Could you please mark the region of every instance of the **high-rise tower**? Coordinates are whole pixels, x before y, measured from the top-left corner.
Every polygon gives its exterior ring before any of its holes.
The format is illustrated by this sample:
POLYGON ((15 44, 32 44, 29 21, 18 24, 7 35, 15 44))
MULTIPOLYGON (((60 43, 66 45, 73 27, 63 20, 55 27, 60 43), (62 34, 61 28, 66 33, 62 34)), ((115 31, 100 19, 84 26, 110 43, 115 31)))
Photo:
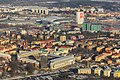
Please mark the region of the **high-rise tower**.
POLYGON ((76 20, 77 24, 83 24, 84 22, 84 12, 83 12, 79 11, 81 12, 76 12, 76 20))

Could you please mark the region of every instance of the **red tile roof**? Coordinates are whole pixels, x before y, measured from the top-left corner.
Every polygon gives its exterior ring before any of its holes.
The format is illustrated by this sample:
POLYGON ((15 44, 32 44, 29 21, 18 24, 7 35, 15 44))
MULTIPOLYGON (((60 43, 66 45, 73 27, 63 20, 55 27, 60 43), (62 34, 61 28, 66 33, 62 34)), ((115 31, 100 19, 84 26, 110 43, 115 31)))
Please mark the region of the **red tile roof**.
POLYGON ((70 46, 60 46, 60 48, 73 48, 70 46))

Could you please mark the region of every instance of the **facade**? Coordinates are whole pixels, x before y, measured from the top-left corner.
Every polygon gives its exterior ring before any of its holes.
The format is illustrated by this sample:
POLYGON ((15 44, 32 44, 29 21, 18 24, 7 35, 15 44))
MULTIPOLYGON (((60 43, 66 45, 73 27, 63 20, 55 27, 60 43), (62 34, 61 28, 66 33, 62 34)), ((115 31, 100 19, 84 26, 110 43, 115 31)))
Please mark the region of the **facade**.
POLYGON ((66 41, 66 36, 60 36, 60 41, 66 41))
POLYGON ((98 52, 102 51, 103 48, 104 50, 105 46, 99 46, 101 47, 97 47, 96 50, 98 52))
POLYGON ((84 23, 83 26, 83 28, 82 28, 85 32, 86 30, 89 31, 90 30, 91 24, 89 23, 84 23))
POLYGON ((11 59, 11 56, 8 54, 6 54, 0 53, 0 57, 2 57, 6 59, 11 59))
POLYGON ((30 63, 36 68, 40 68, 40 63, 38 61, 30 59, 24 58, 19 58, 18 61, 24 64, 26 64, 30 63))
POLYGON ((113 70, 109 69, 105 69, 107 70, 104 70, 103 74, 104 72, 104 76, 109 77, 111 76, 111 71, 113 70))
POLYGON ((82 68, 78 69, 78 74, 91 74, 92 72, 91 68, 82 68))
POLYGON ((107 62, 108 64, 112 64, 114 62, 112 60, 108 59, 107 62))
POLYGON ((116 78, 120 78, 120 71, 114 71, 113 75, 115 79, 116 78))
POLYGON ((38 50, 35 50, 31 51, 24 52, 20 55, 17 55, 21 58, 24 58, 29 56, 32 55, 37 55, 38 53, 42 53, 38 50))
POLYGON ((120 28, 108 28, 110 27, 102 29, 107 32, 110 32, 114 34, 120 34, 120 28))
POLYGON ((83 24, 84 22, 84 12, 76 12, 76 20, 77 24, 83 24))
POLYGON ((42 55, 41 57, 41 61, 40 62, 41 68, 47 68, 48 66, 48 56, 46 55, 42 55))
MULTIPOLYGON (((119 58, 120 56, 120 54, 119 53, 115 53, 117 54, 112 55, 112 58, 119 58)), ((116 59, 117 62, 119 62, 119 59, 116 59)))
POLYGON ((95 57, 95 61, 99 62, 100 61, 106 58, 106 56, 102 54, 99 55, 95 57))
POLYGON ((75 63, 75 60, 74 55, 68 55, 70 56, 66 56, 64 57, 58 58, 51 60, 50 61, 49 65, 50 69, 53 69, 51 70, 61 68, 66 66, 71 65, 75 63))
POLYGON ((27 10, 33 13, 38 14, 47 14, 45 15, 49 14, 49 10, 45 7, 33 6, 16 6, 10 7, 12 6, 8 6, 6 7, 0 7, 0 12, 18 12, 22 11, 27 10))
POLYGON ((33 13, 38 14, 48 14, 49 13, 48 9, 44 7, 34 6, 14 6, 16 12, 17 11, 22 11, 27 10, 33 13))
POLYGON ((101 31, 101 25, 92 25, 91 28, 92 31, 101 31))
POLYGON ((18 58, 17 54, 12 54, 11 57, 12 62, 13 61, 17 61, 18 59, 18 58))
POLYGON ((101 68, 97 68, 94 70, 94 74, 98 74, 96 75, 101 76, 101 73, 103 69, 101 68))
POLYGON ((87 23, 84 23, 83 26, 82 30, 83 29, 85 31, 101 31, 102 30, 102 26, 100 25, 87 23))

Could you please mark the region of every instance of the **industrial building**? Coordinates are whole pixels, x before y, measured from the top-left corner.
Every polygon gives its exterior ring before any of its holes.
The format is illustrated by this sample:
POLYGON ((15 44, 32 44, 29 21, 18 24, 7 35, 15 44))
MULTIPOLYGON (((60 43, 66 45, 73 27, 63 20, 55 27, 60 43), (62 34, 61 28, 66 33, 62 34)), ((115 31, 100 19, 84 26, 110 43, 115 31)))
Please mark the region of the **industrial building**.
POLYGON ((49 65, 50 69, 53 69, 51 70, 61 68, 66 66, 71 65, 75 63, 75 60, 74 55, 70 55, 68 56, 62 57, 51 60, 50 61, 49 65))

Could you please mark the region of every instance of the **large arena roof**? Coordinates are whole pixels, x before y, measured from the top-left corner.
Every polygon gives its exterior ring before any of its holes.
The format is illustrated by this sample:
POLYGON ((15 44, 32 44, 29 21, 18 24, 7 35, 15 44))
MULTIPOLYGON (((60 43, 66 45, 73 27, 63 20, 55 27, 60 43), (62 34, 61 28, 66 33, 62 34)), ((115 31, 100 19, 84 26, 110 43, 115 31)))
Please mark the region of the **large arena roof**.
POLYGON ((71 20, 70 18, 64 17, 52 16, 48 16, 50 17, 42 18, 43 21, 45 21, 53 23, 68 22, 72 21, 71 20))

